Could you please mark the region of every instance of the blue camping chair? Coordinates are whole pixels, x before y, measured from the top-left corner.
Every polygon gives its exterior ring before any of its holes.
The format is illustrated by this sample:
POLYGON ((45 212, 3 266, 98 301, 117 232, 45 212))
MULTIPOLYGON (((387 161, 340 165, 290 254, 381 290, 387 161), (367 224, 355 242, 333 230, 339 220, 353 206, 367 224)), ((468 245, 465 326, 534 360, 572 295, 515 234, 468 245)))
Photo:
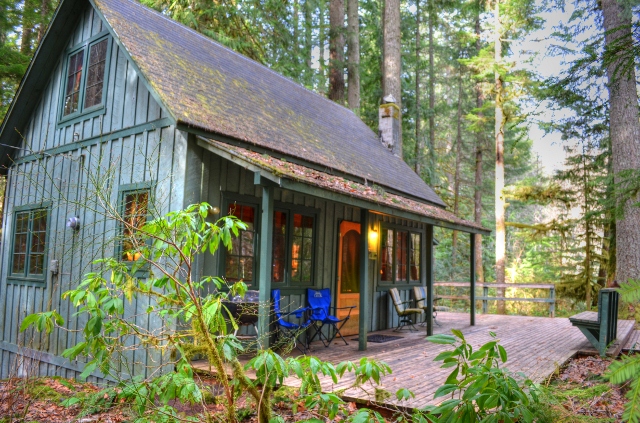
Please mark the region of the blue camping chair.
POLYGON ((309 339, 309 344, 317 336, 323 343, 325 347, 328 347, 336 336, 339 334, 347 346, 347 342, 340 332, 340 330, 349 319, 352 311, 357 306, 341 307, 339 308, 331 307, 331 290, 328 288, 318 290, 312 289, 307 289, 307 300, 311 310, 310 320, 314 323, 312 327, 316 330, 309 339), (330 314, 330 309, 334 310, 343 309, 350 309, 346 317, 340 319, 335 316, 330 314), (329 337, 321 331, 325 325, 333 327, 333 334, 329 337))
POLYGON ((312 323, 310 319, 308 319, 302 323, 298 324, 287 321, 285 318, 292 315, 299 319, 304 318, 309 309, 306 307, 297 309, 291 312, 283 312, 281 309, 281 294, 279 289, 272 289, 272 295, 274 310, 279 335, 286 343, 291 343, 300 351, 304 354, 308 351, 308 347, 309 341, 305 342, 302 346, 298 345, 297 338, 300 333, 307 330, 312 323))

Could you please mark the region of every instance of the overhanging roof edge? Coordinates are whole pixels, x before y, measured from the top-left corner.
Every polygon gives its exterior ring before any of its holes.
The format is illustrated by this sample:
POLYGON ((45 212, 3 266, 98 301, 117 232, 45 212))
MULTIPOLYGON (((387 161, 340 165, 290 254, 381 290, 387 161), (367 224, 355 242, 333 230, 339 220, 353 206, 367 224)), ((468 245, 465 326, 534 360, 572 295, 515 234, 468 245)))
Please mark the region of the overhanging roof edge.
POLYGON ((372 199, 361 198, 324 187, 317 186, 286 175, 278 175, 274 170, 263 164, 255 162, 242 155, 221 146, 222 143, 206 139, 202 137, 197 137, 198 145, 223 158, 231 161, 251 171, 259 171, 262 177, 276 183, 282 188, 362 208, 367 208, 379 213, 396 216, 454 230, 485 235, 489 235, 492 231, 458 223, 450 222, 433 217, 380 203, 372 199))

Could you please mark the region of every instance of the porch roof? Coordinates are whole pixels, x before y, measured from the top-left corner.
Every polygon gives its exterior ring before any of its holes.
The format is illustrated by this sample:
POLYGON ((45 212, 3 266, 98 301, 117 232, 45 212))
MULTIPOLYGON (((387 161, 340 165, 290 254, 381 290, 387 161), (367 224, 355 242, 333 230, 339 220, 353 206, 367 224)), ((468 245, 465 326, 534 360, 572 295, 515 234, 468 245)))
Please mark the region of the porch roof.
POLYGON ((445 209, 388 192, 376 184, 363 184, 281 159, 209 138, 198 137, 198 145, 253 172, 257 178, 263 178, 282 188, 304 193, 386 214, 423 222, 437 226, 473 233, 488 235, 491 231, 473 222, 462 219, 445 209))

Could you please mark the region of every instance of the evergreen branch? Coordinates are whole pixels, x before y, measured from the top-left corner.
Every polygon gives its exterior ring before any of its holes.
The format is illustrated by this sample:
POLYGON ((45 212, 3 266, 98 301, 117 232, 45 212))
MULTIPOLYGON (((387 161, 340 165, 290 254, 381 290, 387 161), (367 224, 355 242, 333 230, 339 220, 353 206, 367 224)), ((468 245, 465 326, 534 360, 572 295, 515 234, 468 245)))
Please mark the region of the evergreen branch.
POLYGON ((640 279, 629 279, 628 281, 621 283, 618 290, 623 300, 630 302, 640 302, 640 279))
POLYGON ((609 381, 615 384, 621 384, 631 379, 635 379, 637 380, 640 375, 640 356, 622 356, 621 360, 612 362, 608 370, 607 377, 609 381))

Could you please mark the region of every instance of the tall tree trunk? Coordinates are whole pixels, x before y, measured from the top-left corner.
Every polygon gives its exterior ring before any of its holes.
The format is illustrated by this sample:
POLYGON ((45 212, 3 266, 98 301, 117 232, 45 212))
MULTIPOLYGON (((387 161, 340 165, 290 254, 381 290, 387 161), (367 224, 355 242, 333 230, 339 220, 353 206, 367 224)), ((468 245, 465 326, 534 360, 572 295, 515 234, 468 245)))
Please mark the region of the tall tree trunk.
MULTIPOLYGON (((506 238, 505 213, 505 203, 503 191, 505 182, 504 167, 504 130, 503 95, 504 91, 502 77, 497 69, 494 73, 495 91, 495 205, 496 227, 496 283, 503 284, 505 282, 506 238)), ((501 63, 502 55, 501 33, 500 20, 500 0, 495 0, 495 19, 494 58, 496 66, 501 63)), ((497 301, 497 310, 498 314, 505 314, 505 301, 497 301)), ((505 288, 497 288, 497 297, 504 297, 505 292, 505 288)))
MULTIPOLYGON (((454 205, 453 212, 457 217, 459 214, 459 205, 460 177, 461 179, 460 171, 462 152, 462 121, 463 117, 462 108, 462 98, 463 94, 462 79, 462 68, 459 66, 458 85, 457 123, 456 146, 455 171, 454 178, 454 205)), ((453 281, 454 271, 456 265, 457 255, 457 251, 458 231, 454 230, 452 236, 451 280, 453 281)))
POLYGON ((36 9, 35 0, 25 0, 22 9, 21 25, 22 27, 20 51, 23 55, 30 56, 32 51, 32 41, 36 22, 35 15, 36 17, 35 7, 36 9))
POLYGON ((305 75, 304 82, 308 88, 312 88, 313 82, 312 54, 313 42, 313 33, 312 28, 313 24, 312 15, 312 2, 309 0, 305 0, 304 5, 304 29, 305 33, 304 38, 304 60, 305 64, 304 75, 305 75))
POLYGON ((359 115, 360 113, 360 62, 359 27, 358 0, 348 0, 347 16, 348 34, 348 67, 347 65, 348 75, 347 98, 349 108, 359 115))
MULTIPOLYGON (((429 166, 434 166, 436 159, 435 124, 435 79, 434 56, 434 37, 435 13, 434 0, 429 0, 428 7, 428 26, 429 48, 429 145, 430 161, 429 166)), ((430 180, 429 182, 434 182, 430 180)))
POLYGON ((299 64, 301 63, 299 47, 300 43, 299 17, 300 4, 299 0, 293 0, 293 14, 292 18, 293 24, 293 61, 296 67, 300 68, 299 64))
POLYGON ((325 44, 326 40, 325 29, 325 4, 326 0, 318 0, 318 43, 319 49, 318 72, 318 92, 323 96, 326 92, 325 56, 325 44))
POLYGON ((40 25, 38 29, 38 36, 37 40, 39 45, 45 33, 48 26, 49 19, 49 15, 51 8, 50 0, 42 0, 40 8, 40 25))
MULTIPOLYGON (((483 174, 482 170, 483 160, 484 141, 483 130, 476 131, 475 162, 474 195, 474 222, 480 225, 482 222, 482 192, 483 174)), ((483 269, 482 248, 482 236, 478 233, 475 237, 475 253, 477 282, 481 283, 485 282, 483 269)), ((481 50, 481 35, 480 16, 482 5, 481 0, 477 0, 477 8, 475 24, 476 48, 476 54, 479 55, 481 50)), ((481 84, 477 83, 475 87, 476 99, 476 108, 481 111, 483 104, 483 93, 481 84)), ((479 112, 479 121, 483 122, 482 112, 479 112)))
POLYGON ((345 91, 344 70, 344 48, 345 44, 344 29, 344 21, 345 15, 344 0, 330 0, 330 8, 329 12, 330 18, 330 53, 329 98, 334 101, 340 104, 344 104, 345 91))
POLYGON ((585 232, 586 236, 585 241, 585 252, 584 267, 586 285, 585 286, 585 296, 586 310, 590 310, 592 305, 592 289, 591 285, 592 271, 592 264, 591 260, 592 252, 592 238, 591 240, 592 231, 591 218, 587 217, 590 210, 589 204, 590 200, 586 159, 586 154, 583 143, 582 163, 583 167, 583 176, 582 174, 584 209, 583 214, 585 217, 585 232))
MULTIPOLYGON (((397 106, 402 110, 401 91, 401 42, 400 19, 400 0, 386 0, 384 4, 384 21, 383 42, 384 46, 383 89, 383 97, 391 95, 395 98, 397 106)), ((399 137, 393 150, 399 157, 403 158, 402 133, 400 129, 399 137)), ((400 123, 402 123, 402 115, 400 111, 400 123)))
POLYGON ((416 104, 415 111, 415 164, 414 169, 417 175, 421 176, 421 170, 422 158, 424 147, 421 132, 421 112, 420 93, 421 71, 421 42, 420 31, 421 17, 420 0, 416 0, 416 30, 415 34, 416 46, 416 60, 415 79, 416 83, 415 88, 415 100, 416 104))
MULTIPOLYGON (((610 135, 614 176, 616 184, 621 180, 620 172, 631 170, 640 171, 640 123, 638 119, 638 102, 635 69, 633 64, 623 71, 624 59, 617 52, 607 67, 608 86, 610 101, 610 135)), ((640 208, 632 206, 639 200, 637 196, 631 199, 617 199, 625 215, 616 221, 616 278, 620 284, 631 278, 640 279, 640 208)), ((610 52, 613 46, 632 45, 632 15, 630 7, 626 7, 616 0, 602 0, 600 4, 603 11, 605 35, 605 46, 610 52)))

